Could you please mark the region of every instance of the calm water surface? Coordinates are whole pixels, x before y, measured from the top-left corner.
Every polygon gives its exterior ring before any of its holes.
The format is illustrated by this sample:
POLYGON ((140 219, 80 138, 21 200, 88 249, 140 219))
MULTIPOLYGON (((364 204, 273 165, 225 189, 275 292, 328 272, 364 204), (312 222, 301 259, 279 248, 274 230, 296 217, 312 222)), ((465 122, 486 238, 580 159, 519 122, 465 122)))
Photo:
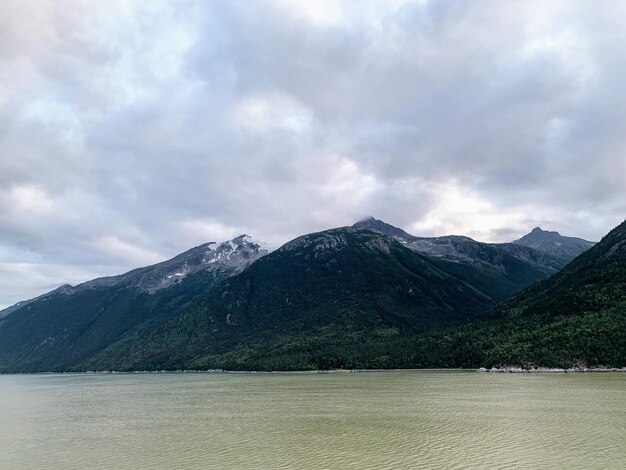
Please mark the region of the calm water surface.
POLYGON ((0 470, 63 469, 256 469, 509 468, 626 469, 626 374, 491 374, 471 372, 372 372, 366 373, 298 374, 160 374, 0 376, 0 470))

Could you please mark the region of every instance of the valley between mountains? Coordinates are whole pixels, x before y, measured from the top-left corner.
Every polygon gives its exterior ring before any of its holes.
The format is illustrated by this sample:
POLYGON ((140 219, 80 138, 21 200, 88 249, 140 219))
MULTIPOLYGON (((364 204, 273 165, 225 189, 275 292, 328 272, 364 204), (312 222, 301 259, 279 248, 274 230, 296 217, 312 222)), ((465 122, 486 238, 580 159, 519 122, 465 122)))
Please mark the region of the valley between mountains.
POLYGON ((0 312, 0 373, 45 371, 225 369, 230 370, 313 370, 318 369, 531 366, 559 367, 584 366, 626 366, 626 221, 597 243, 536 229, 512 243, 482 243, 463 236, 417 237, 379 220, 370 217, 353 225, 301 236, 274 250, 246 235, 221 243, 206 243, 165 262, 74 286, 68 285, 0 312))

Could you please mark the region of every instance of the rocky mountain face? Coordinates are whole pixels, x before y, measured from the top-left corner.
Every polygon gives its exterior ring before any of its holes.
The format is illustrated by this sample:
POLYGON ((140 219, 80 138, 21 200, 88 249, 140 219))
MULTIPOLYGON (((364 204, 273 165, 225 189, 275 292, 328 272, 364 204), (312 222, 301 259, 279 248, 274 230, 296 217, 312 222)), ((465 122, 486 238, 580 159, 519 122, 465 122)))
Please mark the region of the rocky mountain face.
POLYGON ((144 322, 172 314, 197 298, 204 295, 225 279, 242 271, 253 262, 268 253, 270 249, 244 235, 223 243, 208 243, 192 249, 165 262, 131 271, 123 275, 101 278, 75 286, 65 286, 31 300, 19 303, 2 311, 6 314, 0 320, 0 370, 63 370, 102 348, 144 322))
POLYGON ((526 246, 570 261, 593 246, 596 243, 579 238, 562 236, 558 232, 552 231, 543 231, 540 227, 536 227, 528 234, 513 242, 518 245, 526 246))
POLYGON ((355 227, 369 228, 393 237, 407 247, 431 258, 443 268, 477 286, 497 301, 505 299, 538 281, 544 279, 557 272, 571 260, 529 247, 511 243, 483 243, 464 236, 417 237, 382 221, 372 218, 356 222, 355 227))
POLYGON ((307 369, 340 365, 325 362, 326 350, 366 348, 368 344, 405 338, 438 326, 456 324, 487 310, 494 304, 493 300, 470 284, 440 268, 430 260, 389 237, 369 229, 345 227, 299 237, 254 263, 241 273, 226 280, 201 302, 155 326, 137 331, 108 347, 82 367, 89 368, 143 369, 214 368, 245 369, 307 369))
POLYGON ((187 276, 201 271, 219 273, 226 275, 231 275, 240 272, 257 259, 269 253, 270 249, 267 245, 255 241, 249 236, 244 234, 223 243, 210 242, 191 249, 169 260, 150 266, 136 269, 121 275, 101 278, 84 283, 74 288, 74 291, 99 287, 125 285, 136 289, 140 292, 144 292, 152 294, 161 289, 167 288, 179 282, 187 276))
POLYGON ((5 316, 35 302, 46 301, 58 295, 72 295, 90 289, 106 287, 123 286, 141 292, 152 294, 178 283, 186 277, 199 272, 212 272, 217 277, 226 277, 240 272, 255 260, 272 251, 269 245, 256 241, 244 234, 223 243, 210 242, 191 249, 169 260, 153 265, 136 269, 121 275, 100 278, 80 284, 76 286, 64 285, 50 292, 29 300, 22 301, 12 306, 0 311, 0 318, 5 316))
POLYGON ((483 263, 498 267, 497 263, 504 254, 508 254, 517 258, 522 261, 556 272, 581 253, 592 246, 594 242, 588 242, 584 240, 570 237, 563 237, 555 232, 542 232, 550 242, 541 236, 542 242, 535 238, 538 228, 521 239, 510 243, 489 243, 479 242, 468 237, 455 235, 436 237, 416 237, 398 228, 371 217, 358 222, 354 226, 369 228, 393 237, 415 251, 431 256, 447 260, 461 262, 466 261, 483 263), (578 251, 573 249, 566 255, 557 249, 559 243, 578 247, 578 251))

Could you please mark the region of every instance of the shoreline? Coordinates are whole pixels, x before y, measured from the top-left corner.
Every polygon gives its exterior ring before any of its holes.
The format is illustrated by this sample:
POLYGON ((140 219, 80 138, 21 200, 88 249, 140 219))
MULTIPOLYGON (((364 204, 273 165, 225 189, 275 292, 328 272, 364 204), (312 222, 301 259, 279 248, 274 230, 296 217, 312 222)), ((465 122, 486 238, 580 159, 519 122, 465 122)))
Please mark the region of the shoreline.
POLYGON ((490 373, 584 373, 591 372, 596 373, 619 372, 626 372, 626 367, 619 368, 599 367, 586 367, 564 368, 553 368, 541 367, 525 368, 513 366, 506 366, 501 368, 493 368, 489 369, 483 368, 475 369, 479 372, 490 373))
POLYGON ((51 371, 35 372, 2 372, 0 376, 5 375, 111 375, 156 374, 230 374, 234 375, 241 374, 335 374, 385 372, 385 373, 404 372, 470 372, 508 374, 543 374, 566 373, 626 373, 626 367, 619 368, 599 367, 553 368, 543 367, 525 368, 514 366, 506 366, 499 368, 426 368, 394 369, 342 369, 320 370, 284 371, 232 370, 213 369, 205 370, 167 370, 109 371, 71 371, 55 372, 51 371))

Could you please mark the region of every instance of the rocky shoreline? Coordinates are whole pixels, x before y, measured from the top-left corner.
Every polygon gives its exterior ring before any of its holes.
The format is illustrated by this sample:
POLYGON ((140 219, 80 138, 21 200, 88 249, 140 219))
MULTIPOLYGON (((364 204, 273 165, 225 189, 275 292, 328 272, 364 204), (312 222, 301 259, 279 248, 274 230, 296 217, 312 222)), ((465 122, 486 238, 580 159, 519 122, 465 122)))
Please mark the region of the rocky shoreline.
POLYGON ((563 368, 532 367, 528 368, 513 366, 504 366, 506 367, 495 368, 495 367, 488 369, 483 367, 476 370, 479 372, 498 373, 556 373, 579 372, 626 372, 626 367, 621 368, 599 367, 585 367, 563 368))

